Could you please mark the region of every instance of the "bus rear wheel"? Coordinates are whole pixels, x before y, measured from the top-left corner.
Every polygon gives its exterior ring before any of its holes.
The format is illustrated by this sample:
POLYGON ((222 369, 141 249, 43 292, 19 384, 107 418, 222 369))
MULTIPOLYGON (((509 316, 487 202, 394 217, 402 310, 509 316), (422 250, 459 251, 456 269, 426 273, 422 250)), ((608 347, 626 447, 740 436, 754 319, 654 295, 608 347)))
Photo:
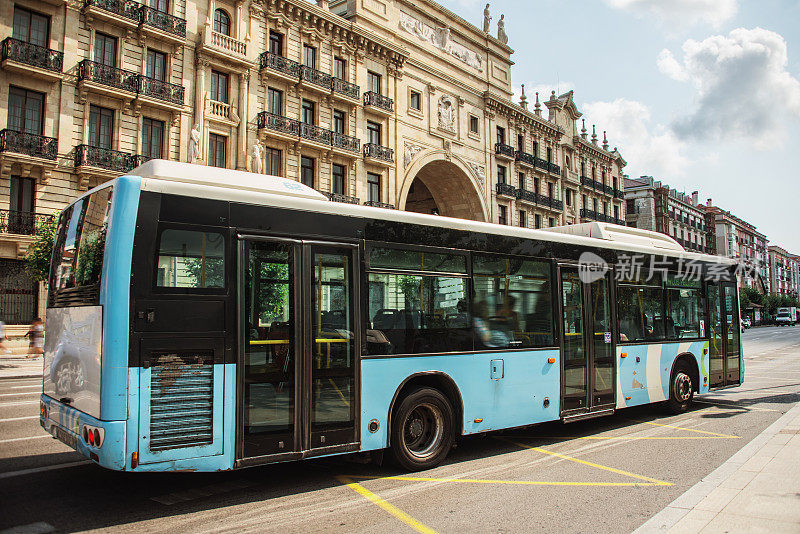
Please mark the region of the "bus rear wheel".
POLYGON ((444 460, 453 444, 454 436, 454 419, 452 406, 448 400, 440 391, 430 388, 421 388, 413 391, 402 400, 393 417, 391 451, 395 463, 402 468, 411 471, 419 471, 437 466, 444 460))
POLYGON ((682 413, 687 411, 693 400, 694 388, 690 371, 685 363, 681 363, 674 370, 670 384, 670 396, 667 402, 668 411, 674 414, 682 413))

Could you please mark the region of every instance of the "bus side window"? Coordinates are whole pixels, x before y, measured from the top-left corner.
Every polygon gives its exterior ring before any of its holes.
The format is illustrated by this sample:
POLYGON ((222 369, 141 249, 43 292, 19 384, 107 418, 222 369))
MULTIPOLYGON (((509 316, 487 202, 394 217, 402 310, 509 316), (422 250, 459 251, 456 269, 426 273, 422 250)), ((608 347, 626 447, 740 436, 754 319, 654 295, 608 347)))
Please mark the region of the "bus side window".
POLYGON ((161 232, 156 267, 156 286, 165 288, 217 289, 225 286, 225 239, 222 234, 215 232, 196 231, 176 229, 166 229, 161 232))
POLYGON ((637 280, 632 283, 619 282, 617 293, 620 342, 660 341, 666 338, 664 313, 663 315, 665 293, 662 287, 660 278, 655 278, 648 281, 637 280))

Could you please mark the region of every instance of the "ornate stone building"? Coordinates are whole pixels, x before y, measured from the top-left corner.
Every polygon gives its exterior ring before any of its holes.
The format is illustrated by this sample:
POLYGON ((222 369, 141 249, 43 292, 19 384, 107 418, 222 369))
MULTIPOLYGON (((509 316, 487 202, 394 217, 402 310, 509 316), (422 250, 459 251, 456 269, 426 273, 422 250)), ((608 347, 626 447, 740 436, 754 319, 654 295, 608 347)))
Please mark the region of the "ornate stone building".
POLYGON ((143 160, 160 157, 281 175, 302 181, 337 200, 531 227, 542 227, 596 220, 624 223, 622 156, 583 127, 571 93, 541 98, 528 110, 527 97, 515 104, 511 85, 512 53, 503 32, 500 40, 430 0, 333 0, 148 0, 144 5, 131 0, 11 0, 0 3, 2 42, 0 73, 0 175, 0 307, 7 323, 24 322, 36 314, 37 289, 20 270, 36 222, 63 207, 81 193, 136 166, 143 160))

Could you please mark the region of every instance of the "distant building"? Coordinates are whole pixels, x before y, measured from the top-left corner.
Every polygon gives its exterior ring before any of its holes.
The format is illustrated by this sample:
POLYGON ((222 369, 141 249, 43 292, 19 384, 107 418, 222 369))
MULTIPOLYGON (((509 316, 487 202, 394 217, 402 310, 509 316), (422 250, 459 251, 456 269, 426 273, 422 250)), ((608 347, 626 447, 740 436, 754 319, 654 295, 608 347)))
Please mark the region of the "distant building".
POLYGON ((673 189, 650 176, 643 176, 638 179, 624 178, 624 194, 626 202, 626 222, 628 226, 664 233, 673 238, 687 250, 714 254, 713 240, 709 243, 707 239, 706 217, 704 208, 698 205, 698 193, 694 192, 691 196, 673 189))
POLYGON ((781 247, 772 245, 768 247, 768 255, 770 292, 782 296, 797 297, 800 292, 800 280, 798 280, 800 265, 800 256, 791 254, 781 247))
POLYGON ((706 204, 703 208, 706 214, 706 225, 709 229, 707 240, 713 239, 715 243, 716 254, 739 260, 745 268, 739 278, 739 287, 751 287, 762 293, 769 293, 769 285, 767 247, 768 240, 765 235, 757 231, 755 226, 735 216, 730 212, 713 205, 712 200, 708 199, 706 204))

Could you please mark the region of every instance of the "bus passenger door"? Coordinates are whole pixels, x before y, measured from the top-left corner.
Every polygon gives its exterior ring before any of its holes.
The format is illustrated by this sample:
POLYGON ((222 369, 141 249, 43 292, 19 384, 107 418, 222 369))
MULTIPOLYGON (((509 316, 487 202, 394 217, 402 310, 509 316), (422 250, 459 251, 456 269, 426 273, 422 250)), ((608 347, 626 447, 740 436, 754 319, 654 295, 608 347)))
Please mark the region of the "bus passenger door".
POLYGON ((611 311, 610 272, 588 283, 582 281, 577 267, 560 265, 562 325, 563 329, 561 405, 561 415, 567 419, 573 416, 612 409, 615 404, 615 353, 611 311))
POLYGON ((731 283, 709 283, 707 296, 709 315, 709 387, 715 388, 738 384, 740 380, 740 348, 739 337, 740 333, 738 304, 735 285, 731 283))

